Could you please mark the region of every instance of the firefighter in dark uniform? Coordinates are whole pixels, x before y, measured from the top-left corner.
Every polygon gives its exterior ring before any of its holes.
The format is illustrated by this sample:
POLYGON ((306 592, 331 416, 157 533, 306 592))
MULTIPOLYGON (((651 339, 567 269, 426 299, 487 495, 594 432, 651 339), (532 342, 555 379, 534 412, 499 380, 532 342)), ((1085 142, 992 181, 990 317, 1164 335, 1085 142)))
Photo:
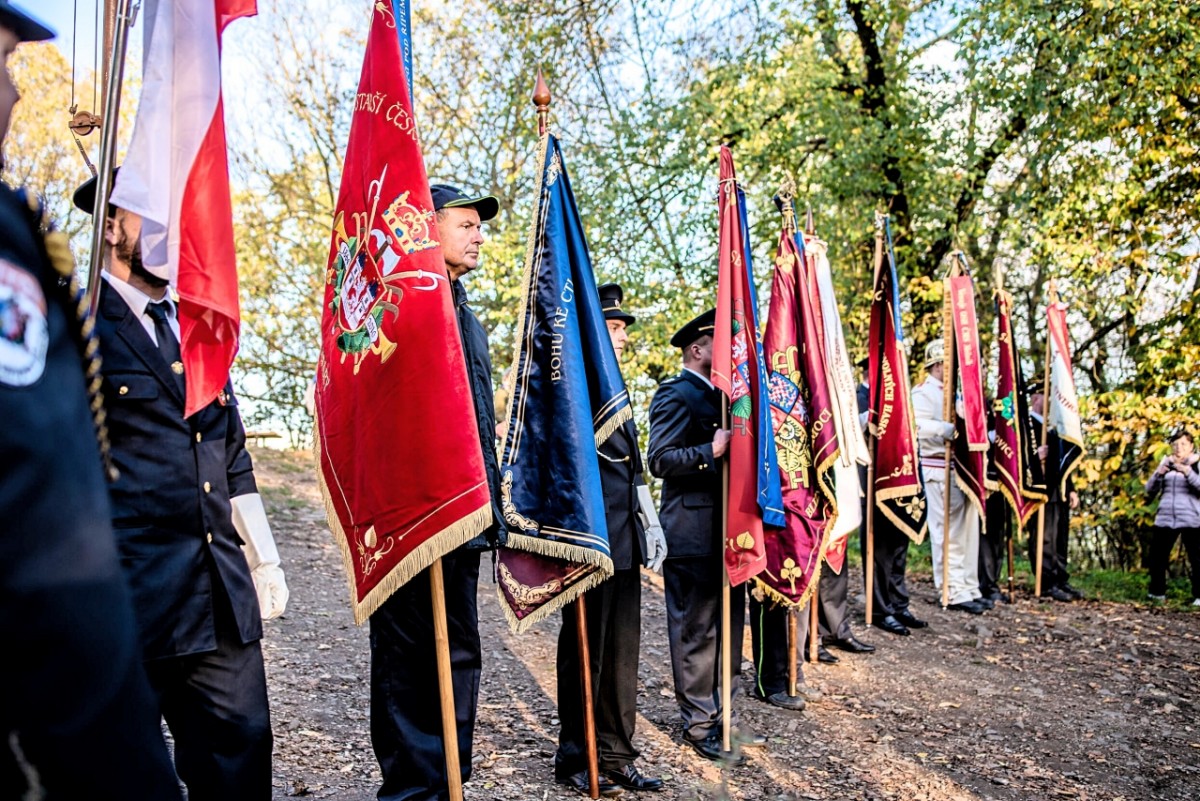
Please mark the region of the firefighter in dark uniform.
MULTIPOLYGON (((453 690, 462 780, 468 780, 472 769, 472 748, 482 663, 478 621, 477 592, 481 552, 504 544, 507 538, 498 504, 499 470, 495 447, 496 419, 487 332, 470 308, 462 278, 479 265, 479 248, 484 242, 481 224, 497 216, 500 202, 493 196, 471 197, 455 186, 436 184, 430 186, 443 256, 450 280, 468 376, 471 387, 488 484, 493 498, 493 526, 442 558, 453 690)), ((424 570, 390 596, 370 618, 371 678, 371 738, 384 781, 376 796, 382 801, 444 801, 449 798, 439 694, 429 571, 424 570)))
MULTIPOLYGON (((684 740, 702 756, 714 760, 735 758, 723 750, 719 647, 723 572, 721 477, 719 464, 728 449, 730 431, 720 428, 722 397, 710 381, 715 310, 709 310, 688 323, 673 336, 670 343, 682 351, 683 371, 660 385, 650 407, 649 467, 654 475, 663 478, 661 517, 669 552, 662 569, 675 693, 682 717, 684 740)), ((731 588, 732 700, 738 697, 745 610, 745 585, 731 588)), ((738 738, 742 745, 765 745, 764 737, 741 731, 738 738)))
MULTIPOLYGON (((639 564, 658 571, 668 550, 645 480, 635 424, 630 419, 597 449, 614 576, 587 593, 588 635, 602 794, 612 794, 620 787, 637 791, 661 790, 662 779, 644 777, 633 763, 639 754, 632 742, 635 727, 639 661, 641 582, 639 564)), ((565 608, 558 643, 557 666, 560 736, 555 762, 556 780, 588 795, 588 785, 576 619, 573 607, 565 608)), ((622 310, 623 290, 617 283, 606 283, 597 288, 615 354, 620 358, 628 338, 627 328, 637 322, 634 316, 622 310)))
MULTIPOLYGON (((0 664, 0 798, 88 799, 179 799, 180 793, 159 728, 159 720, 141 661, 132 608, 112 532, 101 451, 108 451, 102 399, 88 381, 99 373, 87 302, 73 275, 74 267, 65 235, 49 229, 38 201, 0 184, 0 419, 0 463, 5 467, 0 492, 0 637, 9 655, 0 664)), ((19 95, 9 77, 7 61, 19 42, 48 40, 54 33, 5 1, 0 0, 0 145, 19 95)))
MULTIPOLYGON (((110 205, 104 233, 104 269, 96 320, 113 460, 120 477, 110 486, 111 516, 125 573, 131 588, 147 674, 175 743, 175 767, 192 801, 270 799, 273 742, 262 653, 263 619, 280 615, 288 598, 277 552, 257 489, 236 400, 228 384, 217 399, 190 417, 184 417, 186 386, 180 347, 177 310, 166 279, 142 264, 139 215, 110 205)), ((75 191, 75 205, 91 214, 96 203, 97 182, 94 177, 75 191)))

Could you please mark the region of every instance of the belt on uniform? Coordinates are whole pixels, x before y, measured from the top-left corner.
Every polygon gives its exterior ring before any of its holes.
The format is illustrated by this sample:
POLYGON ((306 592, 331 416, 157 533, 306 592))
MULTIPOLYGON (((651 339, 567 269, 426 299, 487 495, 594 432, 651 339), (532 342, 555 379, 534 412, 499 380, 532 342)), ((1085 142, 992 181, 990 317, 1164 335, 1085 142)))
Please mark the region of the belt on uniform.
MULTIPOLYGON (((947 464, 943 457, 939 456, 940 457, 921 457, 921 467, 924 469, 937 469, 944 470, 947 466, 947 464)), ((950 466, 953 467, 954 463, 954 459, 950 459, 950 466)))

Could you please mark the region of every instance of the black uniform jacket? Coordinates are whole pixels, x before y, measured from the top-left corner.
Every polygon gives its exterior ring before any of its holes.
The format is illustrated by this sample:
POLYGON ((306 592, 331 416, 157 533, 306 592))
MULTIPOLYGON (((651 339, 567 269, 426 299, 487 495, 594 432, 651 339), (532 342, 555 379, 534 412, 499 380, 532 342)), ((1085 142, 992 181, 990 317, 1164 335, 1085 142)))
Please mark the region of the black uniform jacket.
POLYGON ((719 538, 720 527, 715 524, 719 510, 720 472, 713 458, 712 439, 720 424, 720 393, 706 384, 699 376, 685 370, 678 376, 661 383, 650 407, 649 465, 652 474, 664 479, 661 497, 660 518, 668 544, 668 558, 707 556, 721 553, 719 538))
POLYGON ((189 418, 183 417, 184 399, 165 359, 124 300, 104 279, 96 324, 100 342, 112 453, 121 477, 110 488, 112 519, 126 576, 131 586, 145 660, 215 651, 214 596, 225 588, 243 644, 261 638, 262 628, 258 601, 240 539, 232 523, 230 498, 257 491, 243 428, 231 387, 225 389, 225 403, 215 401, 189 418))
POLYGON ((473 397, 487 480, 492 500, 493 520, 492 526, 463 546, 470 550, 485 550, 505 545, 507 541, 507 533, 498 501, 500 482, 500 474, 496 449, 496 414, 494 406, 494 392, 487 332, 469 306, 465 288, 457 279, 452 284, 452 291, 468 375, 473 397))
POLYGON ((108 501, 87 397, 75 315, 42 246, 37 217, 22 195, 0 184, 0 347, 6 351, 0 357, 0 505, 0 589, 23 591, 116 578, 117 562, 108 520, 108 501), (36 360, 45 364, 36 380, 4 380, 4 368, 11 357, 24 362, 26 353, 38 353, 36 360), (43 307, 34 313, 40 320, 26 319, 22 299, 43 307))
POLYGON ((612 560, 616 570, 628 570, 645 561, 640 546, 642 526, 637 514, 638 509, 637 486, 644 484, 642 462, 638 448, 636 428, 630 419, 597 449, 612 560))

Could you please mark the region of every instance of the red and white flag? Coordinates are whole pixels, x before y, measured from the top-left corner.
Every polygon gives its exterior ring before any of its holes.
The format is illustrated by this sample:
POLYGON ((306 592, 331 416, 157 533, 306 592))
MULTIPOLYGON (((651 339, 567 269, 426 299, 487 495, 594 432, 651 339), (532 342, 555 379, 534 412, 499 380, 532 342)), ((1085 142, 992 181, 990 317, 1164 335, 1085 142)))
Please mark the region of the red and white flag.
POLYGON ((152 273, 169 281, 178 293, 182 359, 187 380, 186 416, 201 410, 223 391, 237 350, 240 318, 227 154, 221 90, 220 35, 231 20, 258 13, 254 0, 147 0, 142 92, 128 155, 120 170, 111 203, 142 216, 142 254, 144 266, 152 273))

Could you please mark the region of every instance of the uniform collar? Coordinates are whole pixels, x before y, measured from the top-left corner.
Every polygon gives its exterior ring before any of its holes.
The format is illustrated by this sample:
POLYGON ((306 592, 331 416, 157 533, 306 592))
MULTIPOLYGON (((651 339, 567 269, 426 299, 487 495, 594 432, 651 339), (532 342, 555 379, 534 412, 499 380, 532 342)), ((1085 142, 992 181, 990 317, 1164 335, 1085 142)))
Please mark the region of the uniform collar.
POLYGON ((709 379, 698 372, 687 367, 683 367, 684 374, 689 373, 697 378, 705 384, 710 390, 715 389, 714 385, 709 379))
POLYGON ((126 281, 112 274, 109 270, 104 270, 101 275, 126 303, 135 315, 139 318, 145 315, 148 305, 155 302, 161 302, 165 303, 168 309, 168 316, 177 316, 173 292, 169 289, 161 301, 156 301, 146 294, 126 281))

